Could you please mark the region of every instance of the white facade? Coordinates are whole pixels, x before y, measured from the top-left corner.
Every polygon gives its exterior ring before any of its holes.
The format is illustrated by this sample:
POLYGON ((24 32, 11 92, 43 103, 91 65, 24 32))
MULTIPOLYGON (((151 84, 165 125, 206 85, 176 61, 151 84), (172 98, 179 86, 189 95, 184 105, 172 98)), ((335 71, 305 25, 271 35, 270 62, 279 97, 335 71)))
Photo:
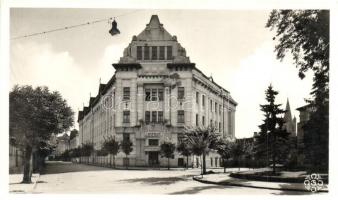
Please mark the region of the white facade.
MULTIPOLYGON (((130 165, 141 166, 147 166, 155 164, 166 165, 166 159, 160 158, 159 153, 161 141, 169 140, 177 144, 180 137, 183 133, 184 126, 207 126, 211 124, 215 125, 221 135, 235 137, 235 113, 237 104, 231 97, 228 91, 215 83, 211 78, 206 76, 191 63, 184 48, 177 41, 176 36, 172 36, 164 29, 157 16, 153 15, 147 27, 137 36, 133 36, 131 43, 125 49, 119 63, 113 65, 116 70, 110 81, 106 84, 100 84, 98 95, 90 99, 89 106, 79 112, 79 132, 80 144, 92 143, 95 149, 100 149, 105 137, 111 135, 121 141, 125 138, 130 138, 133 144, 133 152, 128 156, 130 165)), ((176 152, 175 158, 170 160, 172 166, 182 165, 182 157, 176 152)), ((117 156, 116 165, 122 165, 122 160, 125 156, 122 152, 117 156)), ((219 160, 219 155, 210 154, 215 157, 206 160, 219 160)))

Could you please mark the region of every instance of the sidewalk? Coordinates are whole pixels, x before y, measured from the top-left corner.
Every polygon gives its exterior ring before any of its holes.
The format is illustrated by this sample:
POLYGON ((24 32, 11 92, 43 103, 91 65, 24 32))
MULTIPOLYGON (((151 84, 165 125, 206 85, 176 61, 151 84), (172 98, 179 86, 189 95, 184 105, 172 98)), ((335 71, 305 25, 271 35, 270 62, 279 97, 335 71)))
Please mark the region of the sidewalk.
POLYGON ((9 177, 9 192, 12 193, 32 193, 33 190, 35 186, 36 185, 39 178, 40 174, 32 174, 32 183, 30 184, 21 184, 22 178, 23 178, 23 174, 10 174, 9 177))
MULTIPOLYGON (((258 181, 254 181, 243 179, 233 178, 229 176, 229 173, 223 174, 224 173, 220 173, 218 174, 214 174, 204 175, 203 178, 200 176, 195 176, 193 179, 200 182, 208 184, 226 185, 233 186, 247 187, 256 188, 267 189, 278 190, 295 191, 310 192, 305 188, 303 183, 290 183, 270 182, 258 181)), ((326 185, 324 188, 319 191, 321 192, 328 192, 328 188, 326 185)))

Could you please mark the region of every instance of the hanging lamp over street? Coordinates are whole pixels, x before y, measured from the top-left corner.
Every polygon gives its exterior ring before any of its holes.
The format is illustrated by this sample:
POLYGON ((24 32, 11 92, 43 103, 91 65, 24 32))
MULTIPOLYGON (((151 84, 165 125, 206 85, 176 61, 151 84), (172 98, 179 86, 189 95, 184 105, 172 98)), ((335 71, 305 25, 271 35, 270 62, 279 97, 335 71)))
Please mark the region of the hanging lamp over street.
POLYGON ((115 34, 120 34, 120 32, 118 28, 117 27, 117 21, 116 23, 115 18, 112 23, 112 27, 109 32, 112 36, 117 35, 115 34))

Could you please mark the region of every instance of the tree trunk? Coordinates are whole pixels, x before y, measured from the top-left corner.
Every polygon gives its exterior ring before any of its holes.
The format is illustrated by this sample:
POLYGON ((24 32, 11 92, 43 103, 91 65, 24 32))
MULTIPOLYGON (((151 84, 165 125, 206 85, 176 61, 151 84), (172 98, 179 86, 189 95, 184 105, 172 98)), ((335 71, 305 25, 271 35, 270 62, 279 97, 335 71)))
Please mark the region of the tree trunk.
POLYGON ((275 152, 276 146, 276 136, 274 133, 273 137, 274 135, 273 140, 273 144, 274 144, 272 148, 273 148, 273 153, 272 157, 273 161, 273 174, 277 173, 276 172, 276 150, 275 152))
POLYGON ((188 162, 189 158, 188 160, 189 156, 186 156, 186 162, 187 160, 186 165, 186 169, 188 169, 188 164, 189 166, 188 162))
POLYGON ((112 155, 110 153, 110 167, 112 167, 112 155))
POLYGON ((129 156, 126 156, 127 160, 126 158, 126 169, 128 169, 129 162, 128 157, 129 156))
POLYGON ((223 160, 223 163, 224 173, 226 173, 226 170, 225 159, 221 159, 223 160))
POLYGON ((23 178, 22 183, 31 183, 32 181, 31 182, 32 170, 31 162, 32 154, 32 147, 29 145, 28 144, 25 148, 24 165, 23 178))
POLYGON ((206 155, 204 151, 202 157, 203 155, 203 170, 202 174, 206 174, 206 155))
POLYGON ((274 154, 273 156, 273 174, 277 173, 276 172, 276 159, 274 154))
POLYGON ((113 155, 113 167, 115 170, 116 165, 115 167, 115 155, 113 155))
POLYGON ((168 171, 170 168, 170 161, 168 156, 168 171))

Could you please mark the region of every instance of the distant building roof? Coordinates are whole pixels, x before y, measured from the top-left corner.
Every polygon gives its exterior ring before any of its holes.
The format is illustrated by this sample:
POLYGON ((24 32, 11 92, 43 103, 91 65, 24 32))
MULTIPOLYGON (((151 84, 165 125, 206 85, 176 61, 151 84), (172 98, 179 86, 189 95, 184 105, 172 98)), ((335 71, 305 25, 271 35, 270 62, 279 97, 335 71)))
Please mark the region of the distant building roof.
POLYGON ((315 107, 311 104, 306 104, 308 105, 305 105, 296 109, 296 110, 300 111, 304 111, 310 108, 314 108, 315 107))

